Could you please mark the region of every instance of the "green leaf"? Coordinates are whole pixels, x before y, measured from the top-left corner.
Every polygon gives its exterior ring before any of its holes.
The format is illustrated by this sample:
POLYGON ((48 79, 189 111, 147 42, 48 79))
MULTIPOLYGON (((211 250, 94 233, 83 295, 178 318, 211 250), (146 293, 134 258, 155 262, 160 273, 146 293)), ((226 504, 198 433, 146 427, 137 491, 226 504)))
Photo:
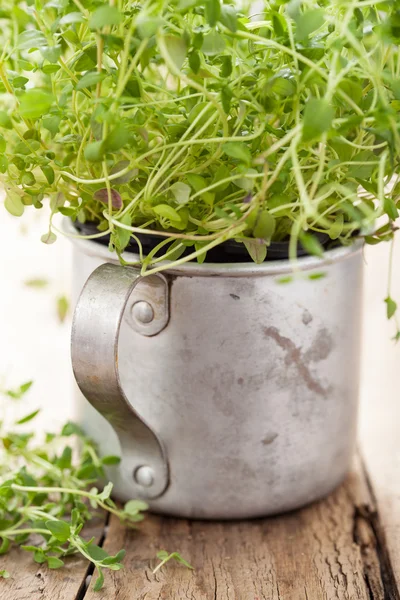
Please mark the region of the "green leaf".
POLYGON ((131 136, 126 123, 121 123, 114 128, 107 137, 105 141, 105 147, 108 151, 112 152, 116 152, 129 143, 131 136))
POLYGON ((61 18, 59 22, 60 26, 67 25, 85 22, 85 18, 84 15, 80 12, 76 11, 77 12, 72 12, 68 13, 61 18))
POLYGON ((213 30, 205 36, 204 36, 202 44, 202 50, 205 55, 212 56, 222 53, 225 49, 226 45, 224 37, 220 34, 214 30, 213 30))
POLYGON ((99 500, 104 501, 110 498, 112 492, 113 486, 113 485, 110 481, 104 488, 102 492, 98 495, 99 500))
POLYGON ((58 320, 62 323, 64 322, 69 311, 69 301, 67 297, 65 296, 62 296, 58 297, 56 302, 57 308, 57 312, 58 320))
POLYGON ((394 201, 391 197, 387 196, 385 196, 384 201, 384 210, 391 220, 395 220, 398 218, 399 214, 398 210, 394 201))
POLYGON ((189 58, 189 65, 192 70, 195 74, 197 74, 200 68, 201 63, 199 53, 196 51, 192 51, 189 55, 188 60, 189 58))
POLYGON ((89 143, 86 147, 84 153, 85 158, 90 162, 101 162, 105 154, 105 146, 103 141, 95 141, 89 143))
POLYGON ((76 90, 82 90, 82 89, 94 87, 106 77, 106 73, 92 72, 88 72, 80 79, 76 86, 76 90))
POLYGON ((76 435, 79 437, 84 437, 84 433, 81 427, 77 425, 78 424, 71 422, 67 422, 63 427, 61 433, 62 436, 64 436, 68 437, 72 435, 76 435))
POLYGON ((0 127, 2 127, 6 129, 12 129, 13 125, 11 120, 7 113, 5 111, 1 110, 0 111, 0 127))
POLYGON ((119 570, 122 566, 123 565, 119 564, 123 559, 124 558, 126 553, 125 550, 120 550, 117 554, 113 556, 109 556, 103 559, 103 564, 109 566, 113 565, 114 569, 115 570, 119 570), (115 569, 116 565, 118 569, 115 569))
POLYGON ((62 542, 66 542, 69 538, 71 534, 70 527, 65 521, 57 520, 49 520, 45 522, 46 527, 56 539, 62 542))
POLYGON ((320 257, 323 257, 324 251, 319 241, 313 234, 302 232, 299 237, 300 242, 304 249, 308 254, 313 255, 320 257))
POLYGON ((13 78, 12 84, 14 88, 24 88, 27 82, 28 84, 29 80, 29 79, 25 77, 21 76, 20 76, 13 78))
POLYGON ((303 124, 302 141, 307 142, 315 140, 321 137, 321 135, 329 130, 332 124, 334 114, 334 110, 325 99, 312 98, 307 102, 303 116, 303 124))
POLYGON ((115 6, 111 6, 107 4, 96 9, 92 15, 89 22, 89 28, 93 30, 100 29, 106 26, 113 26, 117 25, 121 23, 123 19, 122 15, 119 11, 115 6))
POLYGON ((177 69, 181 69, 187 54, 187 48, 185 40, 181 37, 179 37, 172 35, 165 35, 163 39, 167 49, 169 55, 171 59, 177 68, 177 69))
POLYGON ((222 146, 222 150, 229 156, 247 164, 247 165, 251 163, 252 158, 251 153, 248 147, 242 142, 227 142, 222 146))
POLYGON ((57 239, 57 236, 53 232, 49 230, 47 233, 41 236, 41 241, 46 244, 50 244, 54 243, 57 239))
POLYGON ((7 553, 10 547, 11 543, 11 542, 9 539, 0 537, 1 544, 0 545, 0 555, 3 555, 7 553))
POLYGON ((141 512, 144 511, 148 510, 149 507, 147 503, 143 501, 139 500, 130 500, 125 504, 124 509, 124 513, 128 514, 130 516, 135 516, 141 512))
POLYGON ((122 459, 118 456, 112 455, 108 455, 101 458, 101 460, 102 464, 106 466, 116 465, 120 464, 121 460, 122 459))
POLYGON ((43 119, 42 123, 43 127, 49 131, 53 137, 58 133, 61 121, 61 117, 53 116, 55 117, 51 117, 43 119))
POLYGON ((234 6, 227 4, 223 4, 221 10, 221 14, 220 19, 221 23, 234 33, 237 31, 237 16, 236 11, 234 6))
POLYGON ((56 557, 50 556, 48 556, 47 559, 47 563, 49 568, 52 569, 56 569, 60 568, 64 566, 64 562, 60 559, 56 557))
POLYGON ((255 263, 259 264, 263 263, 267 255, 267 247, 265 243, 262 243, 258 238, 253 240, 244 240, 243 242, 250 256, 255 263))
POLYGON ((61 469, 70 469, 72 464, 72 451, 71 447, 67 446, 63 449, 61 456, 57 461, 57 466, 61 469))
POLYGON ((227 55, 228 56, 222 56, 221 59, 221 66, 220 75, 222 78, 226 78, 230 76, 232 73, 233 68, 232 64, 232 60, 231 56, 227 55))
POLYGON ((334 240, 338 239, 341 234, 343 230, 344 222, 344 218, 342 213, 339 214, 335 216, 335 220, 333 221, 331 226, 328 231, 328 234, 331 239, 334 240))
POLYGON ((143 9, 139 13, 136 22, 137 29, 141 39, 150 38, 156 34, 159 29, 165 22, 162 17, 158 17, 151 15, 146 14, 143 9))
POLYGON ((94 561, 99 562, 104 561, 102 560, 109 557, 109 556, 107 552, 101 547, 93 543, 90 543, 86 545, 85 550, 94 561))
POLYGON ((219 0, 207 0, 205 4, 205 13, 206 19, 210 27, 215 27, 220 17, 221 13, 221 6, 219 0))
MULTIPOLYGON (((131 169, 124 174, 112 180, 113 184, 117 185, 125 183, 128 183, 134 179, 138 174, 138 169, 131 169)), ((130 164, 130 161, 126 160, 121 161, 114 165, 109 174, 115 174, 120 172, 127 168, 130 164)))
POLYGON ((104 577, 103 573, 101 569, 97 569, 99 574, 94 584, 93 589, 95 592, 100 590, 103 586, 104 582, 104 577))
POLYGON ((19 111, 22 117, 28 119, 37 119, 48 113, 54 101, 54 99, 52 95, 45 91, 40 89, 32 89, 25 92, 21 98, 20 102, 19 111))
POLYGON ((47 64, 49 65, 44 65, 41 69, 44 74, 46 74, 50 75, 55 73, 59 71, 61 67, 59 65, 53 64, 47 64))
POLYGON ((14 399, 21 399, 29 390, 32 386, 33 385, 33 381, 27 381, 18 388, 19 389, 13 390, 8 390, 6 391, 6 395, 14 399))
POLYGON ((177 211, 173 208, 166 204, 161 204, 154 207, 153 206, 153 211, 158 215, 171 221, 181 222, 181 219, 177 211))
POLYGON ((310 273, 312 274, 308 275, 308 279, 313 281, 314 280, 318 280, 322 279, 326 277, 326 273, 324 272, 318 272, 314 273, 310 273))
POLYGON ((162 550, 157 553, 157 558, 161 559, 161 563, 154 569, 153 574, 157 571, 168 562, 171 560, 174 560, 188 568, 193 570, 193 568, 178 552, 174 552, 170 554, 164 550, 162 550))
POLYGON ((289 97, 294 95, 296 91, 296 84, 294 78, 291 76, 279 76, 272 79, 270 86, 270 91, 280 96, 285 97, 289 97))
POLYGON ((40 409, 38 409, 30 413, 24 417, 16 421, 16 425, 20 425, 28 422, 35 418, 40 411, 40 409))
POLYGON ((18 217, 22 216, 24 212, 24 205, 19 194, 15 193, 16 192, 8 191, 4 204, 7 211, 12 215, 18 217))
POLYGON ((383 301, 385 301, 387 310, 387 318, 390 319, 394 316, 397 310, 397 303, 389 296, 383 301))
POLYGON ((221 90, 221 100, 223 108, 226 114, 229 114, 231 106, 231 102, 233 95, 233 93, 229 86, 224 86, 221 90))
POLYGON ((296 22, 296 39, 299 41, 303 41, 308 38, 308 36, 323 25, 325 21, 324 10, 322 9, 313 9, 302 13, 297 17, 296 22))
POLYGON ((45 165, 47 166, 42 166, 41 169, 46 178, 48 183, 51 185, 53 184, 55 180, 55 175, 54 170, 51 166, 45 165))
POLYGON ((183 182, 177 182, 172 184, 169 189, 178 204, 182 205, 186 204, 189 200, 190 195, 191 191, 191 187, 183 182))
POLYGON ((253 237, 263 239, 269 242, 274 234, 276 226, 276 220, 267 210, 263 210, 258 216, 253 232, 253 237))
MULTIPOLYGON (((128 245, 130 241, 131 237, 131 233, 130 231, 117 226, 116 227, 116 233, 118 241, 119 248, 118 249, 122 252, 128 245)), ((124 225, 131 226, 132 222, 130 213, 126 213, 126 214, 119 218, 119 222, 124 225)))
POLYGON ((10 577, 10 573, 6 570, 0 570, 0 578, 6 579, 10 577))

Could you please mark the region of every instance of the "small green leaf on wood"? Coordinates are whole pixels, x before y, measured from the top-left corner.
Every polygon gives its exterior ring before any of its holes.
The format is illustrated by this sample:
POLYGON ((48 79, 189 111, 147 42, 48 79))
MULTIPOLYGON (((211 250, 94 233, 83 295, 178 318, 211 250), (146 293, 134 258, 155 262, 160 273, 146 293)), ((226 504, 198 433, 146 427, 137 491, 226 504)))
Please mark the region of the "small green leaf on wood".
POLYGON ((6 579, 10 577, 10 573, 6 570, 2 569, 4 570, 0 570, 0 578, 6 579))
POLYGON ((162 550, 157 553, 157 557, 162 561, 152 572, 155 573, 170 560, 174 560, 179 563, 183 565, 187 568, 192 570, 194 569, 177 551, 169 554, 166 550, 162 550))
POLYGON ((95 592, 100 591, 103 586, 104 582, 104 575, 102 570, 98 568, 98 572, 99 574, 95 581, 93 588, 93 589, 95 592))
POLYGON ((56 539, 62 542, 67 541, 71 534, 70 527, 65 521, 57 520, 47 520, 45 524, 47 528, 56 539))
POLYGON ((49 568, 52 569, 58 569, 64 566, 64 562, 60 559, 56 557, 52 556, 48 556, 47 559, 47 563, 49 568))

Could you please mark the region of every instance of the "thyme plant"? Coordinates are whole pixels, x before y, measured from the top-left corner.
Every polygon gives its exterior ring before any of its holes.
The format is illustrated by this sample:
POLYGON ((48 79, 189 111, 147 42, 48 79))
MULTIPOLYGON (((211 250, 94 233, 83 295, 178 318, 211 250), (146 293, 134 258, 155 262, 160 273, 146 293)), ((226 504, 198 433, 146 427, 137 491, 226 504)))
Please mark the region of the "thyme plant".
MULTIPOLYGON (((96 487, 99 480, 104 480, 106 467, 120 463, 119 457, 111 455, 100 457, 96 446, 75 423, 68 422, 59 433, 46 433, 42 438, 26 428, 40 411, 36 410, 13 422, 5 418, 9 401, 20 401, 30 388, 33 382, 27 382, 15 390, 0 391, 3 398, 0 407, 2 418, 0 422, 0 556, 6 554, 13 545, 18 545, 21 549, 31 553, 34 561, 51 569, 63 568, 66 558, 77 553, 91 562, 97 573, 93 588, 97 592, 104 585, 104 574, 106 570, 121 570, 125 552, 122 548, 116 555, 110 555, 92 539, 86 539, 84 526, 100 511, 115 515, 128 527, 134 527, 144 518, 143 513, 149 507, 142 500, 129 500, 122 509, 111 500, 112 484, 108 483, 101 491, 96 487)), ((167 561, 174 560, 192 568, 177 552, 169 553, 163 550, 156 555, 161 561, 154 572, 158 571, 167 561)), ((1 569, 0 578, 13 577, 17 574, 1 569)))
POLYGON ((253 261, 264 261, 271 241, 288 241, 290 257, 295 260, 299 241, 308 253, 322 255, 324 239, 347 245, 362 234, 369 244, 392 239, 400 190, 397 173, 400 151, 399 119, 400 97, 400 2, 396 0, 264 0, 253 15, 251 4, 236 5, 215 0, 142 0, 2 0, 0 23, 3 39, 0 60, 0 172, 6 191, 6 209, 20 217, 28 204, 38 208, 50 198, 51 214, 49 230, 42 238, 47 244, 56 240, 55 213, 61 213, 78 222, 95 222, 99 231, 89 237, 110 236, 110 247, 120 255, 132 239, 137 241, 143 274, 165 269, 165 258, 177 264, 195 259, 202 263, 209 249, 231 239, 244 243, 253 261), (159 235, 159 245, 145 257, 137 233, 159 235), (387 222, 372 234, 373 223, 384 214, 387 222))

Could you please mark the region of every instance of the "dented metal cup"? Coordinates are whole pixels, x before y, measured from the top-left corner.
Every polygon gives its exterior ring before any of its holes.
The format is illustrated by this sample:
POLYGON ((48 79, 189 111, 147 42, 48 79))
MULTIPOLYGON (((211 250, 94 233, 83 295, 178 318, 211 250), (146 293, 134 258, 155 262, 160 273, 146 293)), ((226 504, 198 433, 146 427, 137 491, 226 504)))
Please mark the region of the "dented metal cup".
POLYGON ((120 267, 106 248, 95 242, 75 241, 74 283, 77 296, 89 277, 89 281, 77 304, 73 338, 73 364, 80 386, 97 410, 79 397, 83 426, 98 443, 102 454, 123 454, 122 464, 110 471, 116 495, 123 500, 133 497, 144 497, 154 511, 186 518, 225 519, 263 516, 294 509, 328 494, 347 474, 355 444, 358 400, 362 277, 361 243, 327 252, 324 261, 310 256, 297 261, 299 272, 290 283, 291 265, 286 261, 256 264, 200 265, 190 263, 148 278, 140 278, 134 269, 120 267), (108 356, 101 343, 111 335, 108 356), (86 364, 90 377, 86 377, 82 357, 84 348, 86 364), (114 387, 109 395, 104 391, 112 379, 114 387), (127 295, 118 304, 117 295, 127 295), (125 277, 125 285, 115 283, 125 277), (95 288, 105 293, 94 294, 95 288))

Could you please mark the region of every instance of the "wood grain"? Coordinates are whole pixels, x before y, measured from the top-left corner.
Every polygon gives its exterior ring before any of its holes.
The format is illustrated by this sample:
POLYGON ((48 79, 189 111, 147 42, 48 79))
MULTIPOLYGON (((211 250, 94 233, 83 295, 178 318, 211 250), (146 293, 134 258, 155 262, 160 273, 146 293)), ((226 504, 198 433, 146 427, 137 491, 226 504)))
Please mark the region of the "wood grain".
MULTIPOLYGON (((0 579, 0 600, 77 600, 84 597, 85 589, 85 583, 90 566, 86 560, 75 556, 66 558, 64 567, 59 570, 50 570, 46 566, 35 563, 31 554, 18 549, 14 547, 6 556, 0 556, 0 569, 9 571, 11 577, 7 579, 0 579)), ((105 526, 105 519, 100 518, 87 527, 83 536, 88 539, 95 537, 99 542, 103 535, 105 526)))
POLYGON ((327 499, 304 509, 280 517, 244 522, 210 523, 197 521, 191 522, 152 516, 147 519, 137 532, 128 531, 117 520, 112 520, 104 547, 111 553, 123 547, 127 550, 124 570, 108 574, 103 592, 95 593, 88 589, 85 600, 231 600, 386 600, 392 597, 389 588, 384 589, 383 579, 388 579, 385 574, 390 568, 381 557, 373 525, 375 509, 359 462, 345 484, 327 499), (157 563, 155 556, 159 549, 180 552, 195 568, 194 573, 179 565, 170 563, 154 576, 151 571, 157 563))
MULTIPOLYGON (((382 310, 384 293, 387 285, 389 261, 388 259, 389 245, 383 244, 375 247, 369 246, 365 249, 366 264, 363 314, 362 369, 360 380, 361 385, 360 396, 361 402, 359 436, 360 446, 377 505, 381 527, 382 547, 386 548, 392 564, 395 578, 400 589, 400 398, 399 394, 400 370, 400 343, 394 343, 395 323, 386 319, 386 310, 382 310)), ((400 236, 396 235, 395 240, 391 295, 399 304, 400 296, 400 236)))

